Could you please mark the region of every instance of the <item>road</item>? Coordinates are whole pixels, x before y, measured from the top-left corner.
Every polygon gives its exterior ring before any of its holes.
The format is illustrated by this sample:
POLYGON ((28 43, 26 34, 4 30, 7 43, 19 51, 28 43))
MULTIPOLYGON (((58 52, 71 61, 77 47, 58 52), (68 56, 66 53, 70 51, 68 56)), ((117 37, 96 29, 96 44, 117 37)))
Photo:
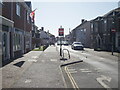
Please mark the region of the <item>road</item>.
POLYGON ((101 52, 94 51, 91 49, 85 48, 85 50, 83 51, 76 50, 72 50, 70 46, 63 46, 63 49, 68 49, 70 52, 70 58, 69 60, 66 51, 65 52, 65 60, 60 60, 61 57, 59 55, 59 46, 49 46, 44 52, 38 51, 32 51, 24 55, 24 57, 22 57, 3 67, 2 70, 2 87, 5 88, 73 88, 79 90, 83 89, 81 88, 86 88, 82 90, 86 90, 87 87, 88 89, 89 90, 99 90, 98 88, 102 89, 103 90, 115 90, 112 88, 118 88, 118 57, 110 55, 110 53, 101 51, 101 52))
MULTIPOLYGON (((68 49, 70 52, 70 54, 72 58, 69 60, 79 59, 77 60, 82 60, 84 61, 76 64, 73 64, 63 67, 62 68, 65 80, 66 80, 67 85, 68 87, 70 86, 68 82, 70 81, 71 82, 73 87, 76 88, 104 88, 106 90, 106 89, 113 90, 113 88, 118 88, 118 57, 114 56, 113 56, 108 53, 99 52, 88 49, 85 49, 85 51, 73 50, 72 50, 70 46, 63 46, 63 49, 68 49), (68 79, 65 78, 70 78, 68 79)), ((58 48, 59 50, 59 45, 58 48)))

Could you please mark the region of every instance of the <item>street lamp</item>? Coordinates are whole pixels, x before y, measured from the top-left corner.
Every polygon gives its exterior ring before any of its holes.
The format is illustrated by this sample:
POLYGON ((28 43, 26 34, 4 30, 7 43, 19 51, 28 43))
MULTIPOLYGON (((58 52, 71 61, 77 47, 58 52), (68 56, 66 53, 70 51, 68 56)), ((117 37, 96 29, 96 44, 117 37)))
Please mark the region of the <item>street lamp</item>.
MULTIPOLYGON (((113 54, 113 45, 114 43, 113 44, 114 38, 113 37, 114 35, 113 34, 115 29, 111 29, 112 35, 112 56, 113 54)), ((112 25, 114 25, 114 21, 113 20, 112 25)))
POLYGON ((111 28, 112 36, 112 56, 113 54, 114 49, 113 51, 114 48, 114 33, 116 32, 115 27, 115 13, 113 13, 112 20, 113 18, 112 25, 112 30, 111 28))

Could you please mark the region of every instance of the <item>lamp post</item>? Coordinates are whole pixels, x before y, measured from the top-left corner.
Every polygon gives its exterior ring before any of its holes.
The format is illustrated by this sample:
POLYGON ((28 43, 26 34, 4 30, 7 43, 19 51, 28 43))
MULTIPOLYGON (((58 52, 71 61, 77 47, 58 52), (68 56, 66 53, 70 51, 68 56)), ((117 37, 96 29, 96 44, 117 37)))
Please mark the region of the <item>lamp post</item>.
POLYGON ((116 31, 115 26, 115 13, 113 11, 112 21, 113 19, 112 24, 112 30, 111 28, 112 36, 112 54, 113 56, 114 48, 114 35, 116 31))
POLYGON ((114 47, 113 46, 114 45, 113 41, 114 43, 114 33, 117 31, 114 29, 111 30, 112 32, 112 56, 113 54, 114 49, 113 51, 114 47))

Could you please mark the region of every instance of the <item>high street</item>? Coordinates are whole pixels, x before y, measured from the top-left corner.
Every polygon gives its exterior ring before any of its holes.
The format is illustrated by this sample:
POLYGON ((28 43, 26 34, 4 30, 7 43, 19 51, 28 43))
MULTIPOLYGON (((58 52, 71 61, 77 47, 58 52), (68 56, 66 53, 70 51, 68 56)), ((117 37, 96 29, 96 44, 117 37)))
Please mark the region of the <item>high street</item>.
POLYGON ((88 90, 91 88, 96 90, 97 89, 107 90, 107 89, 111 90, 115 90, 112 88, 118 88, 118 60, 117 53, 114 53, 115 57, 110 54, 112 53, 100 51, 102 52, 93 51, 92 49, 85 48, 85 50, 84 51, 74 50, 71 49, 71 46, 63 46, 64 49, 68 49, 70 52, 70 60, 68 57, 66 51, 65 54, 65 60, 60 60, 61 57, 59 55, 59 46, 50 46, 44 51, 32 51, 24 55, 24 57, 22 57, 14 61, 7 65, 2 68, 2 87, 5 88, 66 88, 83 89, 83 88, 88 90), (24 61, 23 65, 19 63, 22 61, 24 61), (109 56, 108 58, 105 56, 109 56))
POLYGON ((107 2, 99 0, 98 2, 90 2, 74 0, 73 1, 65 0, 58 0, 57 3, 50 0, 44 2, 33 0, 18 0, 7 2, 9 0, 0 0, 0 6, 1 10, 0 18, 3 22, 0 22, 1 27, 0 32, 0 82, 0 89, 6 90, 7 89, 13 90, 16 89, 24 90, 25 89, 36 89, 40 90, 47 89, 63 89, 67 90, 71 89, 80 90, 120 90, 119 86, 119 76, 120 48, 120 1, 116 0, 113 2, 107 2))

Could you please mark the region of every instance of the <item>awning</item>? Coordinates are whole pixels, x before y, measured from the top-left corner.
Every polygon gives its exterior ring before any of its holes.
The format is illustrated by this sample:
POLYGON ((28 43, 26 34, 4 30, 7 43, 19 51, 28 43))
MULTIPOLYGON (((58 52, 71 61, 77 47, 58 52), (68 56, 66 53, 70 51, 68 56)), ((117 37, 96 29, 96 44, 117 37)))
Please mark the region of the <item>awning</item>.
POLYGON ((5 25, 11 27, 13 27, 14 23, 14 22, 0 15, 0 25, 5 25))

